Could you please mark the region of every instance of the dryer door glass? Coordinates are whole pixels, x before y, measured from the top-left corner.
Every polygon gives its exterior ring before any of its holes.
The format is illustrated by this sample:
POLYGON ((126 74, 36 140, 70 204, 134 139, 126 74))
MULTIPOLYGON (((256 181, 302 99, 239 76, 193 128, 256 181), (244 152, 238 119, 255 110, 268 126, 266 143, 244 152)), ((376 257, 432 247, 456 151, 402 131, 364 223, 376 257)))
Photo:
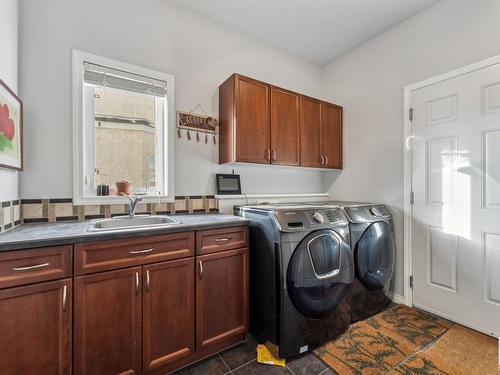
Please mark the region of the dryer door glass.
POLYGON ((321 318, 327 316, 335 310, 350 289, 354 275, 353 258, 349 246, 339 234, 331 230, 319 230, 308 235, 302 240, 292 254, 287 270, 287 288, 290 299, 295 308, 303 315, 309 318, 321 318))
POLYGON ((394 268, 395 256, 395 246, 392 233, 386 222, 375 222, 367 228, 357 243, 355 249, 355 257, 357 277, 366 288, 372 291, 382 290, 387 287, 391 279, 394 268))
POLYGON ((320 234, 309 241, 308 248, 311 263, 316 277, 319 278, 326 278, 336 275, 340 270, 341 257, 340 242, 336 237, 330 234, 320 234))

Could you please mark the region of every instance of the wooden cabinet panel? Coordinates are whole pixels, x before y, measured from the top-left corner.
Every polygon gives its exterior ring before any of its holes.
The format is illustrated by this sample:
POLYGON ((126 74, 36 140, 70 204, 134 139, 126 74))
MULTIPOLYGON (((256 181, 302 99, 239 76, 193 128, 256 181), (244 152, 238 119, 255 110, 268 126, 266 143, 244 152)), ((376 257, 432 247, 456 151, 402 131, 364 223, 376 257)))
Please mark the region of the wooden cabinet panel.
POLYGON ((20 285, 69 277, 72 275, 72 244, 65 246, 57 246, 30 250, 10 251, 0 253, 0 288, 10 287, 20 285))
POLYGON ((194 232, 183 232, 158 236, 131 238, 120 240, 95 242, 75 245, 75 274, 79 275, 151 263, 162 261, 177 259, 194 255, 194 232))
POLYGON ((272 86, 271 91, 271 160, 272 164, 289 165, 300 165, 300 94, 272 86))
POLYGON ((71 374, 72 305, 72 283, 70 279, 62 280, 21 287, 12 288, 0 291, 0 346, 1 350, 0 375, 55 375, 71 374))
POLYGON ((322 167, 321 148, 321 101, 311 98, 305 96, 301 96, 302 117, 301 122, 301 165, 311 167, 322 167))
POLYGON ((248 78, 237 75, 235 77, 235 107, 236 127, 235 131, 236 141, 236 161, 242 162, 265 163, 270 163, 270 119, 269 117, 270 109, 269 105, 270 85, 248 78))
POLYGON ((197 257, 196 298, 196 326, 197 350, 206 348, 246 332, 248 321, 248 248, 220 252, 197 257))
POLYGON ((248 246, 248 226, 237 227, 214 229, 201 231, 197 231, 196 238, 196 253, 199 255, 212 253, 226 250, 242 248, 248 246))
POLYGON ((75 278, 75 374, 140 374, 142 366, 142 318, 141 267, 135 267, 126 269, 79 277, 75 278))
POLYGON ((321 127, 322 149, 322 153, 325 159, 324 167, 328 168, 335 168, 342 169, 342 107, 329 103, 323 102, 322 105, 321 115, 322 119, 321 127))
POLYGON ((143 272, 143 332, 143 366, 144 372, 152 371, 185 357, 193 353, 195 346, 194 268, 194 258, 183 259, 145 266, 143 272))

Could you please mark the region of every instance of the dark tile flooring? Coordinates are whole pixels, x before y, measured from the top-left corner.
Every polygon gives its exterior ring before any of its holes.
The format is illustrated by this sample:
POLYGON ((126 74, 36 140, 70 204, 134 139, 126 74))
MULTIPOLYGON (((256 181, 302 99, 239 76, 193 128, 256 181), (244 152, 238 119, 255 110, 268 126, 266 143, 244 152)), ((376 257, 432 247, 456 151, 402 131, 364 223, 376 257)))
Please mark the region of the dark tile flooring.
POLYGON ((222 375, 226 374, 241 375, 321 375, 334 375, 337 374, 313 354, 309 353, 286 362, 286 368, 275 366, 260 364, 256 362, 256 350, 257 342, 250 334, 246 342, 234 347, 220 352, 213 356, 173 373, 176 375, 222 375))

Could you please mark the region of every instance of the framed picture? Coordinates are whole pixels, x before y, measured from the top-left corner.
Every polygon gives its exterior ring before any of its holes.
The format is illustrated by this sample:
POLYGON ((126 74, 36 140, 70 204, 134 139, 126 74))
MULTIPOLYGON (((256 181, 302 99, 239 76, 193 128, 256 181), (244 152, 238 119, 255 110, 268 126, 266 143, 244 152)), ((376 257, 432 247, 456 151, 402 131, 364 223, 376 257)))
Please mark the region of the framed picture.
POLYGON ((22 102, 4 82, 0 79, 0 168, 8 168, 22 171, 23 167, 22 153, 23 139, 23 107, 22 102))

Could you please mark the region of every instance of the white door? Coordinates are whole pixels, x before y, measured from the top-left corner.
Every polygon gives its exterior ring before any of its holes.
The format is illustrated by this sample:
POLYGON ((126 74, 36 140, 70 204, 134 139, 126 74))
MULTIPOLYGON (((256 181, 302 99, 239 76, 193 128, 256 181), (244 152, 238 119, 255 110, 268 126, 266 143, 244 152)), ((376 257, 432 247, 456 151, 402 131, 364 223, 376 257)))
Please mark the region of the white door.
POLYGON ((413 110, 412 133, 412 187, 414 194, 413 219, 413 302, 415 306, 436 313, 473 328, 500 337, 500 65, 494 65, 413 91, 411 101, 413 110))

